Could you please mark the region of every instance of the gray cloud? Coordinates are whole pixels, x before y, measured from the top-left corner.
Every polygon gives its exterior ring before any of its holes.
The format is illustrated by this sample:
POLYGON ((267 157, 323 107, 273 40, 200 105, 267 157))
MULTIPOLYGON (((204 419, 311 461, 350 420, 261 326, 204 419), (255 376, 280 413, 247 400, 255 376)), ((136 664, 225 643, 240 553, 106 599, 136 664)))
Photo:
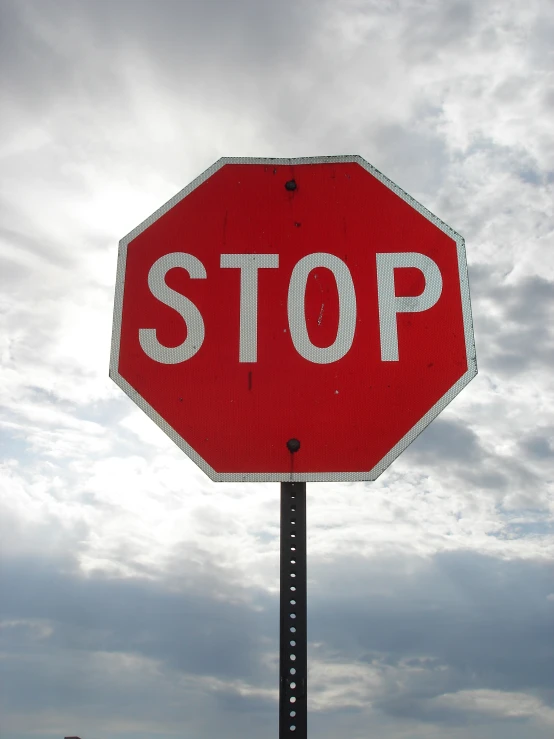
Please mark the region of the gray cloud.
POLYGON ((416 4, 412 7, 411 22, 406 26, 403 45, 406 56, 411 61, 429 61, 436 57, 442 50, 457 46, 465 46, 476 28, 475 7, 474 2, 453 0, 436 6, 416 4))
MULTIPOLYGON (((316 583, 311 598, 311 638, 326 644, 332 653, 397 666, 401 674, 404 666, 421 668, 416 672, 405 671, 400 691, 394 684, 395 675, 378 702, 384 711, 422 720, 426 710, 424 702, 445 693, 471 689, 536 692, 550 705, 554 705, 554 678, 551 667, 554 656, 549 637, 554 621, 554 611, 547 597, 552 588, 550 568, 542 563, 506 562, 470 553, 445 553, 427 561, 365 562, 353 560, 334 563, 332 577, 317 565, 312 575, 316 583), (361 597, 353 598, 353 583, 361 597)), ((459 719, 438 713, 425 719, 439 722, 459 719)))
POLYGON ((441 470, 446 477, 454 477, 466 488, 472 491, 481 490, 490 491, 499 495, 508 494, 514 484, 519 489, 521 500, 525 497, 527 507, 545 508, 547 501, 540 494, 544 484, 523 454, 519 456, 503 455, 490 451, 472 428, 468 425, 467 421, 444 416, 436 419, 410 446, 403 456, 405 463, 420 465, 428 469, 441 470))
POLYGON ((543 429, 539 429, 531 434, 529 434, 520 440, 519 445, 523 453, 531 455, 534 458, 540 460, 554 460, 554 428, 547 428, 543 429))
POLYGON ((44 0, 40 2, 14 3, 5 0, 2 4, 3 32, 0 41, 2 67, 10 72, 3 81, 9 94, 34 107, 52 97, 68 97, 71 93, 113 98, 120 94, 120 63, 123 57, 140 62, 143 57, 157 71, 159 84, 190 91, 200 88, 214 75, 236 85, 238 73, 244 82, 265 70, 272 76, 276 74, 276 65, 298 66, 317 27, 317 15, 313 13, 314 4, 306 0, 296 3, 262 3, 250 0, 229 3, 224 0, 207 0, 203 2, 167 0, 161 5, 144 0, 137 0, 131 5, 125 0, 73 3, 62 0, 44 0))
POLYGON ((197 583, 176 594, 152 583, 131 580, 125 581, 96 577, 87 580, 77 575, 68 576, 34 562, 10 562, 4 573, 4 592, 8 594, 3 618, 12 619, 22 618, 45 620, 56 625, 48 642, 51 649, 140 653, 149 658, 161 659, 174 669, 223 677, 254 677, 259 670, 255 657, 259 652, 258 640, 267 616, 264 611, 271 605, 258 593, 256 604, 264 609, 259 612, 239 601, 241 590, 238 584, 231 590, 214 567, 196 575, 197 583), (227 593, 224 599, 210 598, 210 584, 227 593))
POLYGON ((481 366, 505 376, 517 374, 536 367, 550 370, 554 365, 554 333, 551 319, 554 314, 554 283, 540 276, 526 277, 513 285, 491 273, 489 268, 483 265, 471 267, 472 297, 475 301, 474 311, 477 335, 477 342, 481 366), (485 301, 489 301, 494 305, 495 313, 491 315, 485 301))
POLYGON ((470 465, 481 462, 485 454, 480 444, 479 437, 464 423, 448 418, 438 418, 416 439, 410 447, 410 452, 424 461, 436 461, 440 460, 470 465))
MULTIPOLYGON (((5 711, 28 711, 30 694, 34 712, 53 708, 62 713, 71 707, 89 716, 89 704, 116 718, 129 715, 121 696, 126 694, 127 705, 141 705, 148 676, 118 688, 116 675, 100 680, 97 661, 105 655, 147 658, 159 665, 160 675, 209 677, 224 681, 217 690, 219 710, 270 716, 277 710, 273 701, 259 695, 241 696, 232 685, 235 680, 272 690, 276 679, 278 599, 258 590, 226 584, 224 571, 213 564, 200 570, 184 559, 182 581, 116 580, 94 574, 86 578, 61 570, 57 561, 7 560, 3 566, 3 620, 8 622, 4 667, 11 672, 4 694, 5 711), (267 654, 273 655, 273 668, 268 668, 267 654), (48 668, 55 656, 55 674, 48 668)), ((463 714, 443 707, 431 710, 429 701, 447 692, 484 689, 531 693, 554 706, 553 649, 550 638, 554 613, 547 595, 552 591, 550 569, 542 563, 504 561, 469 553, 437 554, 432 560, 343 559, 330 565, 316 560, 310 565, 309 625, 312 659, 328 653, 334 660, 392 668, 372 698, 384 714, 437 724, 468 723, 463 714), (394 676, 404 673, 401 690, 394 676)), ((154 719, 165 711, 161 695, 149 718, 154 719)))

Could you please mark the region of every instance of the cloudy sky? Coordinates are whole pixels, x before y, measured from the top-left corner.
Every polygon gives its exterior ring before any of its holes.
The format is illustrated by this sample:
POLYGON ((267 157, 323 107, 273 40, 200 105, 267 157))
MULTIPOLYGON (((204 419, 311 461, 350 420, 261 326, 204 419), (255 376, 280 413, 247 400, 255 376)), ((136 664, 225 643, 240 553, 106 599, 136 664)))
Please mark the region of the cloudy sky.
POLYGON ((279 485, 213 483, 107 378, 118 240, 221 156, 300 156, 359 153, 466 238, 480 375, 375 483, 308 483, 309 725, 311 736, 401 739, 548 739, 554 735, 554 197, 554 6, 550 0, 95 0, 0 0, 0 449, 2 738, 54 739, 74 733, 85 739, 268 738, 277 737, 279 485))

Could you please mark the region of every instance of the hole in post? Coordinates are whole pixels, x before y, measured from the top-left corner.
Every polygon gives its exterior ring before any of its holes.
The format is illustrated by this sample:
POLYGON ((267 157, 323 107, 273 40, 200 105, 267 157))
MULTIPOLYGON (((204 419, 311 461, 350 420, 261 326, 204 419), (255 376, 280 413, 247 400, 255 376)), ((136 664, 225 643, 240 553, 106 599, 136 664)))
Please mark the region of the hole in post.
POLYGON ((290 656, 290 660, 293 661, 297 660, 296 659, 296 655, 295 654, 291 654, 290 656))
POLYGON ((290 711, 289 715, 290 717, 294 717, 296 716, 296 712, 293 710, 291 711, 290 711))
POLYGON ((296 646, 296 642, 293 640, 292 640, 289 642, 290 646, 294 646, 292 647, 296 646))
POLYGON ((295 725, 291 725, 290 728, 291 731, 295 731, 296 730, 296 726, 295 725))
POLYGON ((292 634, 295 634, 296 632, 296 626, 291 626, 289 630, 292 634))
POLYGON ((291 613, 289 614, 291 619, 296 619, 296 615, 295 613, 291 613))
POLYGON ((290 688, 293 689, 297 688, 296 687, 296 683, 295 682, 291 682, 290 684, 290 688))
POLYGON ((290 674, 294 675, 296 674, 296 670, 293 666, 293 668, 290 668, 290 674))
POLYGON ((292 599, 288 602, 292 605, 296 605, 296 600, 292 599))
POLYGON ((291 704, 296 702, 296 698, 295 696, 291 696, 289 700, 291 704))

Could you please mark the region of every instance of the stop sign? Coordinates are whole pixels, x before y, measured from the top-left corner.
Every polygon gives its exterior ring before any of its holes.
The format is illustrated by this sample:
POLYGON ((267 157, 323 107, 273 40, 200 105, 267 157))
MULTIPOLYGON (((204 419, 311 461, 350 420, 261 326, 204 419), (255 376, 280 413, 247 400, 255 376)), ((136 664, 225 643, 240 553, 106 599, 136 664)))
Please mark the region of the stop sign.
POLYGON ((221 159, 121 241, 118 261, 110 376, 213 480, 282 481, 375 480, 477 373, 463 239, 359 156, 300 159, 221 159), (297 439, 301 447, 293 454, 286 442, 297 439))

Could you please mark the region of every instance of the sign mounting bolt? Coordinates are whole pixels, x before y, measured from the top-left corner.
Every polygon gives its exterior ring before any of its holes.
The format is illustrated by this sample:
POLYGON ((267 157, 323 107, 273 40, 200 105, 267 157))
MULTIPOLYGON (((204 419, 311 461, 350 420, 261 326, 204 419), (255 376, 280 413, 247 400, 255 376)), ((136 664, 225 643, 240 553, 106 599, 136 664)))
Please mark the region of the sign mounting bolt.
POLYGON ((288 449, 291 453, 293 453, 297 452, 300 448, 300 441, 297 439, 293 438, 288 440, 286 445, 288 449))

